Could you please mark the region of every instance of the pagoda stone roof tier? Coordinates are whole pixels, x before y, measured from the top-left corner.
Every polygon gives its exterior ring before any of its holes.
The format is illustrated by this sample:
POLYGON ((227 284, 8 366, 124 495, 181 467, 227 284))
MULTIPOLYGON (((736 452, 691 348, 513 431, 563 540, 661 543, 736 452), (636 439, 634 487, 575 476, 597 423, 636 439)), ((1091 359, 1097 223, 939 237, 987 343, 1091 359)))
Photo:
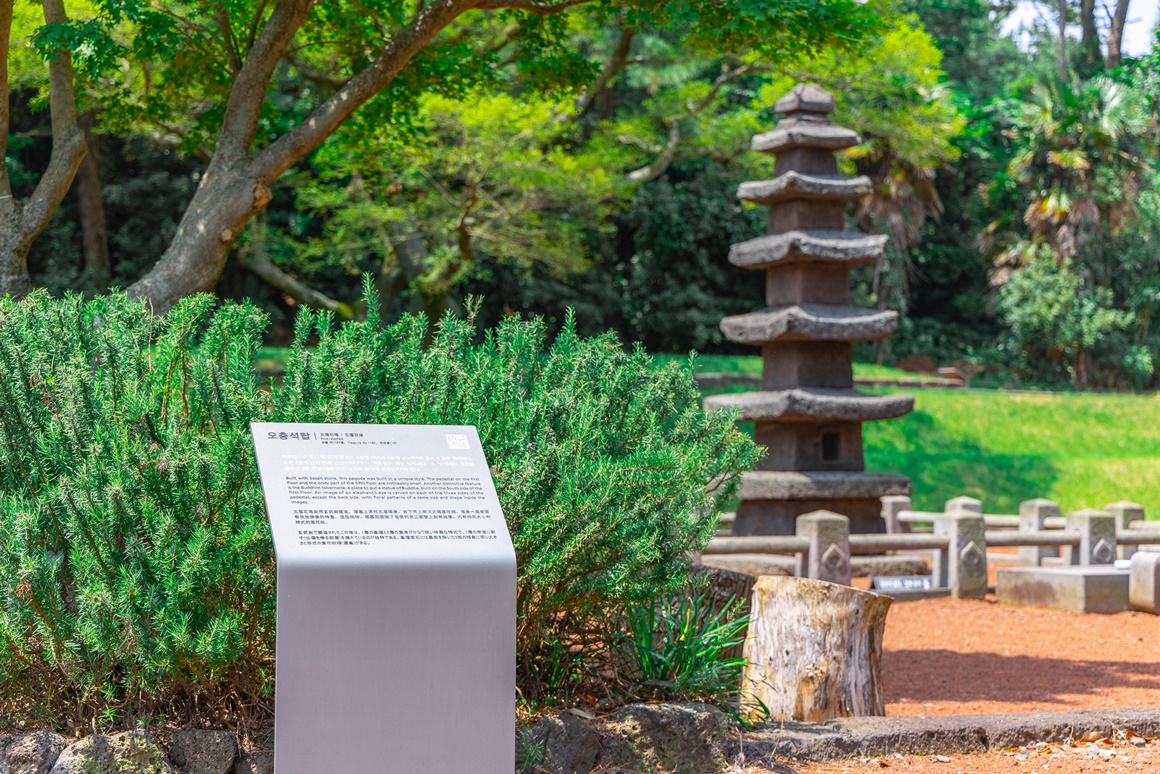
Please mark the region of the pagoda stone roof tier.
POLYGON ((799 83, 777 101, 774 107, 776 112, 784 114, 802 113, 800 112, 827 114, 833 111, 836 106, 836 100, 832 94, 816 84, 806 83, 799 83))
POLYGON ((772 234, 733 245, 729 257, 731 263, 742 268, 763 269, 778 265, 803 262, 851 265, 873 262, 883 253, 887 240, 885 235, 867 235, 857 232, 829 229, 804 229, 772 234))
POLYGON ((858 145, 860 141, 859 135, 853 130, 816 120, 799 118, 783 119, 773 130, 753 136, 750 150, 767 153, 777 153, 802 148, 809 148, 832 151, 842 150, 858 145))
POLYGON ((797 304, 767 308, 762 311, 727 317, 719 325, 728 340, 745 344, 759 344, 775 341, 872 341, 888 337, 896 330, 898 322, 898 312, 869 310, 850 306, 822 304, 797 304))
POLYGON ((738 419, 745 421, 772 420, 791 422, 848 421, 855 422, 876 421, 901 417, 912 411, 915 397, 908 395, 869 395, 853 389, 840 389, 809 387, 797 387, 791 389, 710 396, 703 401, 706 409, 739 409, 738 419))
POLYGON ((911 495, 912 487, 910 479, 900 475, 862 472, 801 472, 779 471, 753 471, 744 473, 738 495, 742 501, 768 500, 857 499, 875 499, 889 495, 911 495))
POLYGON ((841 175, 815 175, 789 171, 770 181, 744 182, 740 185, 737 195, 739 199, 761 205, 771 205, 790 200, 815 200, 839 202, 852 202, 863 198, 872 192, 872 182, 867 176, 852 177, 841 175))

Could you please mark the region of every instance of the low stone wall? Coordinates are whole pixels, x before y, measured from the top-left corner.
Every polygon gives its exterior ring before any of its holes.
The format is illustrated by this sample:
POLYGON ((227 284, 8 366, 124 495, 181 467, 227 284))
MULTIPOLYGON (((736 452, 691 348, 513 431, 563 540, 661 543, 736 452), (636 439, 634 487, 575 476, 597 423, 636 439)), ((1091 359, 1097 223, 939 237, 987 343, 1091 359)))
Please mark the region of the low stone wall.
MULTIPOLYGON (((775 766, 787 759, 818 761, 895 754, 944 755, 1001 750, 1039 742, 1066 743, 1095 731, 1110 737, 1128 730, 1146 737, 1160 736, 1160 708, 931 717, 848 718, 820 724, 786 722, 769 724, 744 734, 718 708, 697 704, 659 703, 626 706, 609 717, 598 718, 580 710, 537 721, 520 736, 516 774, 711 774, 742 764, 775 766)), ((165 747, 143 730, 91 736, 70 744, 63 736, 44 730, 0 736, 0 771, 22 774, 273 774, 273 757, 268 753, 240 754, 234 735, 223 731, 183 729, 165 747)))
POLYGON ((1056 713, 1014 713, 932 717, 879 717, 847 718, 818 724, 791 722, 770 723, 749 733, 740 733, 719 710, 701 705, 658 704, 631 706, 606 721, 586 721, 568 714, 536 723, 528 738, 542 754, 520 774, 572 774, 646 772, 661 774, 710 774, 730 767, 763 766, 778 771, 786 760, 821 761, 900 754, 926 756, 990 752, 1040 743, 1071 744, 1093 731, 1110 738, 1130 732, 1147 737, 1160 736, 1160 709, 1093 710, 1056 713))
MULTIPOLYGON (((710 774, 721 770, 737 757, 739 735, 726 714, 708 705, 659 703, 627 706, 605 719, 585 718, 569 713, 535 722, 521 737, 516 757, 519 774, 588 774, 599 767, 601 772, 672 772, 682 774, 710 774)), ((92 736, 70 743, 60 735, 47 730, 0 736, 0 772, 26 774, 273 774, 273 756, 269 753, 241 754, 234 735, 224 731, 185 729, 176 734, 166 747, 144 730, 92 736)))
POLYGON ((672 772, 676 774, 711 774, 725 768, 736 758, 740 748, 740 736, 726 715, 714 707, 697 704, 658 703, 626 706, 610 718, 585 720, 570 713, 537 721, 522 738, 517 760, 524 764, 520 774, 589 774, 598 768, 600 772, 672 772))
POLYGON ((1126 709, 1078 711, 1055 713, 1015 713, 964 715, 943 717, 878 717, 848 718, 820 724, 788 722, 768 725, 743 737, 744 753, 748 765, 787 759, 818 761, 892 755, 948 755, 997 751, 1038 743, 1074 743, 1093 730, 1108 738, 1129 731, 1144 737, 1160 736, 1160 709, 1126 709))
POLYGON ((18 772, 22 774, 273 774, 273 755, 268 753, 240 754, 235 737, 226 731, 186 729, 176 734, 167 750, 146 731, 138 730, 108 735, 92 735, 70 744, 64 737, 46 730, 0 736, 0 772, 18 772))

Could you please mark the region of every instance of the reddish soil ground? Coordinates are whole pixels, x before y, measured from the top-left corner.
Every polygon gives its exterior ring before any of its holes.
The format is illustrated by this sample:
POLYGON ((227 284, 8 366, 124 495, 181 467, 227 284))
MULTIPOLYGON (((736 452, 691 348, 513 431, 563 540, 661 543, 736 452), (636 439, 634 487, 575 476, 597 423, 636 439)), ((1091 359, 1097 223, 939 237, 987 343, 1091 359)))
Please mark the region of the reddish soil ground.
POLYGON ((1160 707, 1160 616, 1129 612, 1109 616, 1080 614, 1036 608, 1020 608, 988 602, 938 599, 894 605, 888 615, 884 644, 884 676, 888 715, 936 715, 1133 707, 1160 707))
POLYGON ((1137 772, 1160 772, 1160 743, 1152 741, 1141 747, 1122 741, 1076 746, 1045 745, 993 753, 956 756, 894 756, 814 764, 787 763, 776 767, 738 770, 734 774, 866 774, 870 772, 905 772, 909 774, 1047 774, 1079 772, 1106 772, 1110 774, 1137 772))

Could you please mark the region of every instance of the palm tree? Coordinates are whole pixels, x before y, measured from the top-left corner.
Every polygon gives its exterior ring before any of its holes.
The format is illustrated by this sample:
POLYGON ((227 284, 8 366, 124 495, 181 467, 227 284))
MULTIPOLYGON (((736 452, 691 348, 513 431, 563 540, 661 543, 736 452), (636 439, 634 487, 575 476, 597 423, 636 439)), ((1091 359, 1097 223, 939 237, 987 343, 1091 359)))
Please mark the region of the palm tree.
POLYGON ((1004 285, 1012 272, 1037 257, 1051 256, 1059 263, 1081 256, 1082 248, 1105 227, 1115 234, 1125 222, 1136 217, 1136 198, 1157 148, 1146 99, 1130 86, 1102 75, 1085 81, 1078 80, 1038 82, 1032 85, 1026 98, 1001 104, 999 108, 1008 126, 1005 132, 1014 151, 1003 173, 992 186, 992 196, 1003 190, 1027 201, 1021 222, 1008 215, 990 223, 981 235, 982 247, 994 259, 993 285, 1004 285))

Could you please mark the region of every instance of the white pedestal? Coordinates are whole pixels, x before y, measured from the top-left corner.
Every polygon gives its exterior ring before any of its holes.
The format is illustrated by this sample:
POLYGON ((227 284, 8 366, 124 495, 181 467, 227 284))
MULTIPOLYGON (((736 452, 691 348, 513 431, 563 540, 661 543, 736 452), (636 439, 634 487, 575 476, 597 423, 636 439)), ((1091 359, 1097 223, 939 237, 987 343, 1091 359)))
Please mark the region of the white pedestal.
POLYGON ((254 423, 253 432, 277 556, 278 571, 275 724, 275 773, 279 774, 459 772, 509 774, 514 768, 516 558, 474 427, 347 425, 279 425, 254 423))

